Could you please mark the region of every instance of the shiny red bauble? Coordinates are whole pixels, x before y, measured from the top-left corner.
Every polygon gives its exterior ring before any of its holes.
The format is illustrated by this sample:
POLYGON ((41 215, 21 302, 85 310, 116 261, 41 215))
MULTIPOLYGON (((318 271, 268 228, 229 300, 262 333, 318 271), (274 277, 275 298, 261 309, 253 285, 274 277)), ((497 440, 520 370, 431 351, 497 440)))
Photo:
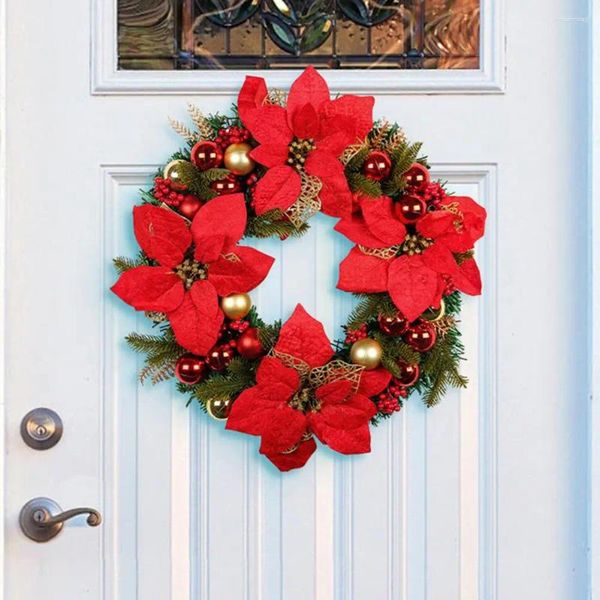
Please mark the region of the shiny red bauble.
POLYGON ((214 371, 223 371, 231 362, 235 355, 235 349, 228 344, 223 344, 212 349, 208 354, 206 358, 206 364, 214 371))
POLYGON ((235 193, 241 191, 241 186, 240 182, 236 176, 232 175, 228 175, 226 178, 212 182, 210 185, 211 189, 216 192, 220 195, 230 194, 235 193))
POLYGON ((412 195, 403 195, 399 200, 394 203, 394 212, 399 220, 406 224, 414 223, 425 215, 427 211, 427 206, 425 201, 420 197, 412 195))
POLYGON ((419 190, 423 189, 430 183, 430 176, 427 168, 419 163, 413 163, 409 169, 403 174, 403 178, 407 186, 415 188, 419 190))
POLYGON ((188 194, 183 199, 180 203, 178 207, 178 211, 184 216, 189 219, 192 220, 202 205, 201 201, 194 195, 188 194))
POLYGON ((409 327, 408 331, 404 334, 404 339, 411 347, 420 352, 425 352, 431 349, 435 344, 437 337, 435 327, 427 321, 419 321, 409 327))
POLYGON ((397 364, 400 372, 399 376, 394 378, 394 381, 398 383, 399 385, 407 387, 415 384, 419 377, 420 373, 419 365, 407 363, 403 361, 399 361, 397 364))
POLYGON ((217 144, 211 141, 200 141, 194 145, 190 153, 191 162, 199 169, 203 171, 220 166, 223 156, 217 144))
POLYGON ((249 359, 256 359, 264 354, 264 349, 261 343, 258 335, 258 331, 256 328, 250 327, 243 332, 237 340, 236 348, 239 354, 243 357, 249 359))
POLYGON ((409 324, 406 318, 400 313, 395 314, 397 315, 391 316, 380 314, 378 320, 379 329, 386 334, 392 336, 399 336, 405 333, 409 324))
POLYGON ((372 151, 367 157, 363 166, 363 174, 368 178, 377 181, 387 178, 390 174, 392 165, 390 157, 384 151, 372 151))
POLYGON ((175 375, 179 381, 185 384, 192 385, 198 383, 204 376, 206 368, 204 361, 200 358, 191 354, 185 354, 177 360, 175 368, 175 375))

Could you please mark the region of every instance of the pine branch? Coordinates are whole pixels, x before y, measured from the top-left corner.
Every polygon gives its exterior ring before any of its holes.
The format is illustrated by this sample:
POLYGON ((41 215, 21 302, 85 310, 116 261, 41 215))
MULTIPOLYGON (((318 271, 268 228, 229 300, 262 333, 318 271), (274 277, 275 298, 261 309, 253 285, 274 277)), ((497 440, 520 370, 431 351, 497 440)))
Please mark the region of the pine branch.
POLYGON ((123 274, 125 271, 141 266, 146 266, 151 264, 150 260, 149 260, 141 251, 135 259, 126 257, 120 256, 113 259, 113 264, 119 275, 123 274))
POLYGON ((453 254, 456 261, 459 266, 466 261, 474 257, 474 249, 472 249, 465 252, 457 253, 453 254))
POLYGON ((358 192, 364 195, 376 198, 382 196, 382 189, 380 183, 366 177, 360 173, 354 172, 350 172, 347 177, 350 189, 354 192, 358 192))
POLYGON ((347 320, 347 327, 352 330, 358 329, 363 324, 373 319, 375 319, 381 314, 388 316, 395 315, 397 311, 388 294, 384 293, 378 294, 354 294, 361 299, 358 304, 354 307, 347 320))
POLYGON ((281 321, 279 320, 271 324, 260 326, 258 329, 258 336, 261 344, 264 350, 268 352, 272 349, 278 340, 281 327, 281 321))
POLYGON ((274 209, 257 216, 251 217, 248 221, 245 234, 246 237, 264 238, 275 237, 282 239, 289 237, 300 237, 308 231, 309 225, 305 223, 298 228, 292 223, 287 218, 279 209, 274 209))
POLYGON ((194 397, 198 400, 205 406, 209 400, 218 399, 230 399, 235 397, 245 389, 253 385, 255 381, 254 371, 249 362, 238 357, 232 361, 225 374, 215 374, 191 388, 194 397))
POLYGON ((347 174, 354 172, 360 172, 365 161, 370 151, 369 146, 365 145, 360 148, 352 157, 348 162, 345 167, 347 174))
POLYGON ((219 179, 223 179, 230 172, 225 169, 210 169, 204 172, 199 170, 191 162, 184 162, 177 168, 180 174, 181 180, 187 187, 190 192, 203 200, 210 200, 218 195, 210 186, 211 182, 219 179))

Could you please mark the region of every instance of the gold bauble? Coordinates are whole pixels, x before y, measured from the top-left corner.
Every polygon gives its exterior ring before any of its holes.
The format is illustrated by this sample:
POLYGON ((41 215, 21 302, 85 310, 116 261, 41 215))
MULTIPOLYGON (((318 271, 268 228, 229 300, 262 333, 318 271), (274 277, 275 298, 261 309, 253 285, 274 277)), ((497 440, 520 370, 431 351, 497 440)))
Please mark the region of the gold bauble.
POLYGON ((231 319, 234 320, 240 319, 246 316, 249 312, 252 306, 252 302, 250 296, 244 292, 239 294, 234 294, 221 298, 221 307, 226 316, 231 319))
POLYGON ((228 417, 231 409, 232 403, 232 399, 212 399, 206 402, 207 413, 213 418, 217 420, 226 420, 228 417))
POLYGON ((249 155, 252 150, 251 146, 245 143, 235 143, 227 147, 224 154, 224 166, 235 175, 246 175, 253 171, 255 167, 255 162, 251 159, 249 155))
POLYGON ((182 184, 183 186, 183 182, 181 178, 182 172, 181 165, 188 164, 192 165, 183 159, 177 159, 170 162, 164 167, 163 171, 163 175, 165 179, 170 179, 173 183, 182 184))
POLYGON ((363 367, 367 370, 371 370, 377 368, 380 364, 383 352, 382 346, 375 340, 368 338, 360 339, 352 345, 350 352, 350 356, 352 363, 363 367))
POLYGON ((439 309, 429 309, 421 316, 426 320, 430 322, 434 322, 438 321, 444 317, 446 311, 445 307, 445 303, 443 299, 441 299, 439 309))

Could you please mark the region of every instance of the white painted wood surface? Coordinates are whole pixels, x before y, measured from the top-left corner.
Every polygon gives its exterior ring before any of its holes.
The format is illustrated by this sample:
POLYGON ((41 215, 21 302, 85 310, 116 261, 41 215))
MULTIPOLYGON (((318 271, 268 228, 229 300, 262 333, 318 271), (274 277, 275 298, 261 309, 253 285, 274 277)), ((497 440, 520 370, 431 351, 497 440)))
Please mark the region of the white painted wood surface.
MULTIPOLYGON (((7 201, 5 571, 4 598, 27 600, 43 596, 48 599, 159 600, 453 600, 576 600, 587 597, 586 431, 587 397, 586 290, 585 255, 586 211, 585 86, 586 3, 530 0, 506 8, 508 86, 504 95, 378 96, 376 114, 400 121, 412 139, 423 139, 436 171, 458 192, 472 194, 491 212, 487 236, 477 249, 486 284, 485 296, 465 301, 462 326, 469 355, 470 388, 428 411, 412 400, 401 414, 373 431, 373 454, 347 459, 322 450, 304 470, 281 476, 256 454, 256 440, 228 432, 185 403, 169 386, 137 387, 134 374, 139 363, 121 339, 128 331, 148 326, 105 290, 113 279, 110 257, 135 250, 129 213, 137 191, 178 141, 166 126, 166 116, 182 117, 188 98, 208 110, 227 109, 233 96, 89 95, 94 68, 88 60, 92 27, 87 2, 35 6, 12 2, 7 11, 7 201), (39 546, 21 536, 15 520, 23 503, 37 495, 51 496, 65 508, 83 505, 99 507, 106 521, 98 530, 74 521, 55 541, 39 546), (39 404, 57 409, 65 421, 65 436, 57 447, 43 454, 24 447, 17 430, 20 418, 39 404)), ((277 258, 272 274, 253 297, 266 319, 287 317, 298 300, 336 335, 352 304, 349 296, 334 291, 335 271, 348 246, 321 215, 303 241, 261 242, 260 247, 277 258)))

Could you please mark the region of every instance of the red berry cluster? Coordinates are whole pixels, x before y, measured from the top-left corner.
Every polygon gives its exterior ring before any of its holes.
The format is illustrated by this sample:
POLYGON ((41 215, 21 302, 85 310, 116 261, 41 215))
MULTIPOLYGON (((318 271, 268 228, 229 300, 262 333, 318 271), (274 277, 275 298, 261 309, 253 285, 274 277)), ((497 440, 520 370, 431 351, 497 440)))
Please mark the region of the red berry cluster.
POLYGON ((174 208, 178 208, 185 197, 185 193, 187 189, 185 185, 173 182, 170 178, 156 177, 154 181, 155 185, 154 186, 153 194, 156 199, 174 208))
POLYGON ((431 182, 420 189, 417 189, 413 192, 424 200, 430 206, 438 208, 441 202, 447 198, 447 194, 443 187, 438 182, 431 182))
POLYGON ((251 137, 250 133, 246 128, 235 126, 225 129, 218 129, 218 135, 214 141, 221 149, 223 151, 232 144, 241 143, 249 141, 251 137))
POLYGON ((367 337, 368 336, 367 331, 367 327, 365 323, 358 329, 354 330, 346 329, 346 333, 345 344, 352 344, 358 341, 367 337))
POLYGON ((234 320, 229 323, 229 329, 235 332, 242 333, 246 331, 250 327, 250 323, 247 321, 239 319, 240 320, 234 320))
POLYGON ((392 378, 392 381, 388 388, 377 397, 376 405, 379 412, 383 414, 391 414, 400 411, 402 407, 402 399, 407 397, 408 392, 405 386, 401 385, 396 378, 392 378))

